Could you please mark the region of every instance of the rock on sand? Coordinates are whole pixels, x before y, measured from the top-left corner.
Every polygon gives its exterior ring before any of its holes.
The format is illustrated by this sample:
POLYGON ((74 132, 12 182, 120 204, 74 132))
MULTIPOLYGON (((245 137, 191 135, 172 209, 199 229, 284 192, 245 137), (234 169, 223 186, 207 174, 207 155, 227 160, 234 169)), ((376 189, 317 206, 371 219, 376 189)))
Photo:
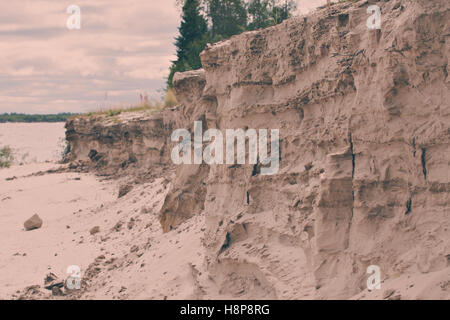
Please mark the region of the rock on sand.
POLYGON ((33 216, 24 222, 24 227, 26 231, 28 231, 41 228, 43 221, 37 214, 34 214, 33 216))

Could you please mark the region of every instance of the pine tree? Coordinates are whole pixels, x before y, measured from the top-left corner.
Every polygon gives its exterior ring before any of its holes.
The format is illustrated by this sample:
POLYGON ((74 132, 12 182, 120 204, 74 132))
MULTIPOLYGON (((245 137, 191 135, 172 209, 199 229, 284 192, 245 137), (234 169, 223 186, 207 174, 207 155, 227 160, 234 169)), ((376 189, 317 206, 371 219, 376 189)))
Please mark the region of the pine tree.
POLYGON ((207 42, 207 23, 200 11, 200 0, 185 0, 182 10, 182 21, 179 30, 179 35, 176 39, 175 45, 177 49, 177 60, 172 62, 172 64, 167 82, 169 88, 172 87, 172 82, 174 73, 201 68, 200 54, 207 42))
POLYGON ((272 15, 271 13, 273 23, 274 25, 278 24, 282 22, 290 17, 292 12, 296 9, 296 2, 292 0, 284 0, 283 2, 274 0, 271 0, 272 4, 272 15))
POLYGON ((213 43, 240 33, 247 30, 253 30, 266 27, 277 24, 288 18, 296 7, 294 0, 248 0, 248 8, 243 0, 177 0, 178 4, 183 5, 182 12, 182 21, 179 30, 180 35, 176 38, 177 60, 172 62, 172 64, 167 82, 168 87, 171 88, 174 73, 186 71, 201 68, 200 53, 205 47, 208 41, 213 43), (204 5, 210 24, 209 28, 206 20, 202 13, 202 5, 204 5))
POLYGON ((250 0, 248 6, 248 13, 250 20, 247 30, 254 30, 262 28, 266 28, 272 24, 271 17, 271 11, 269 7, 270 3, 270 0, 250 0))
POLYGON ((295 2, 292 0, 249 0, 248 9, 248 14, 250 19, 250 23, 248 25, 248 30, 253 30, 263 28, 265 28, 269 26, 278 24, 290 17, 293 10, 295 10, 296 6, 295 2))
POLYGON ((247 26, 247 13, 244 1, 242 0, 210 0, 208 3, 208 15, 211 21, 211 33, 213 42, 221 39, 228 38, 234 35, 245 31, 247 26))

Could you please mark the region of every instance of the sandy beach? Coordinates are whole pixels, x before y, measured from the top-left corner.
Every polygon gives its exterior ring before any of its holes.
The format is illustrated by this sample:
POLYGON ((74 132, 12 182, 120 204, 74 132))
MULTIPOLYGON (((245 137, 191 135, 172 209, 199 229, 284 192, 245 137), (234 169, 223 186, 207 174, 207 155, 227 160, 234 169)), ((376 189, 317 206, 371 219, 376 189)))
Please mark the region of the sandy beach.
POLYGON ((157 215, 167 189, 161 179, 145 184, 137 185, 129 193, 118 200, 118 190, 122 180, 101 180, 94 175, 70 172, 48 173, 48 170, 61 169, 62 165, 45 163, 14 167, 0 170, 0 231, 2 238, 0 261, 0 299, 35 298, 52 298, 51 291, 43 289, 44 277, 51 272, 63 279, 67 277, 67 268, 74 265, 80 267, 82 276, 89 280, 89 286, 76 293, 78 298, 101 299, 123 298, 164 299, 198 298, 193 282, 192 273, 195 265, 201 266, 202 260, 200 237, 203 216, 193 219, 178 233, 163 234, 157 215), (25 232, 23 222, 34 214, 38 214, 44 221, 40 229, 25 232), (26 296, 28 286, 40 285, 40 289, 31 296, 26 296), (92 235, 90 229, 99 226, 99 232, 92 235), (94 278, 89 274, 94 269, 99 268, 94 278))
POLYGON ((0 297, 8 298, 10 294, 28 285, 41 283, 44 276, 50 271, 59 274, 64 275, 68 266, 73 265, 83 266, 95 257, 96 251, 89 242, 80 243, 89 233, 90 226, 85 223, 89 221, 79 216, 92 215, 95 208, 113 199, 113 193, 112 186, 99 181, 91 175, 67 173, 57 174, 33 175, 40 171, 45 171, 58 166, 46 163, 12 167, 8 169, 0 170, 0 232, 2 236, 2 244, 0 260, 1 275, 0 280, 0 297), (25 232, 23 222, 34 214, 38 214, 44 221, 42 228, 25 232), (11 182, 4 179, 15 177, 11 182))

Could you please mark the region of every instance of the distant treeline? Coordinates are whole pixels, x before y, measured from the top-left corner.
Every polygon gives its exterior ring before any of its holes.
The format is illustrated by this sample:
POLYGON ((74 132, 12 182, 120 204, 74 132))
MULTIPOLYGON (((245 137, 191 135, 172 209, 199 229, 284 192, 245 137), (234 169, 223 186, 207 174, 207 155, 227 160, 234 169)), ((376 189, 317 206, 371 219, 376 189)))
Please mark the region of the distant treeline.
POLYGON ((0 123, 11 122, 65 122, 68 118, 78 114, 70 113, 46 114, 33 114, 11 113, 4 113, 0 115, 0 123))

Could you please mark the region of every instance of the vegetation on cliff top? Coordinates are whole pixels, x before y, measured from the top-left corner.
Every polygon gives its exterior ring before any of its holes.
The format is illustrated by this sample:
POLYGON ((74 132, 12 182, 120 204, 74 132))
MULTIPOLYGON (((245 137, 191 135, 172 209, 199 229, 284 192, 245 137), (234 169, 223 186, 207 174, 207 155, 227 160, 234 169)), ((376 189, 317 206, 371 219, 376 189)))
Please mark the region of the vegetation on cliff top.
POLYGON ((134 112, 141 112, 152 113, 160 111, 167 107, 172 107, 178 104, 176 97, 172 89, 168 89, 163 100, 150 101, 147 97, 143 97, 141 104, 134 106, 120 106, 109 108, 102 110, 90 112, 74 116, 89 116, 87 117, 102 115, 106 116, 111 117, 117 116, 123 113, 134 112))
POLYGON ((290 0, 178 0, 178 4, 182 5, 181 24, 179 28, 179 35, 176 39, 175 45, 177 49, 177 59, 172 62, 167 82, 168 89, 172 87, 172 83, 173 77, 176 72, 182 72, 201 68, 200 54, 205 48, 207 43, 215 43, 245 31, 263 28, 278 24, 288 18, 296 7, 296 1, 290 0))

